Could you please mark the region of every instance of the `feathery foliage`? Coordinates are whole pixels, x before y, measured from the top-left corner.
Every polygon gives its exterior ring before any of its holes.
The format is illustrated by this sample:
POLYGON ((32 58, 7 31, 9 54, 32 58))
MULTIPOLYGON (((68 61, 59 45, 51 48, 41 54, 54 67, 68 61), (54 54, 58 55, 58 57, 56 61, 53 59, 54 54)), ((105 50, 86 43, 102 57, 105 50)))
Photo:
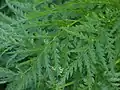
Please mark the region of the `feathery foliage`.
POLYGON ((8 83, 6 90, 119 90, 120 88, 120 28, 120 1, 118 0, 1 0, 0 9, 0 84, 8 83))

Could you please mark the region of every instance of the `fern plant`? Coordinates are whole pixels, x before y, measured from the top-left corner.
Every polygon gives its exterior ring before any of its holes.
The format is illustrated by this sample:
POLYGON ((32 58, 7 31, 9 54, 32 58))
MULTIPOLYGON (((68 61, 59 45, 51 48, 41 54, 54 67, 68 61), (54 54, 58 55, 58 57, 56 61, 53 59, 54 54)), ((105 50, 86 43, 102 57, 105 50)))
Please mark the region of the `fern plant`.
POLYGON ((0 18, 0 84, 8 83, 6 90, 119 90, 120 82, 119 62, 120 54, 120 35, 119 37, 120 31, 119 29, 120 25, 120 15, 119 0, 57 0, 5 0, 3 4, 0 9, 1 10, 0 15, 3 18, 0 18), (6 4, 9 15, 7 12, 3 12, 5 8, 1 8, 6 4))

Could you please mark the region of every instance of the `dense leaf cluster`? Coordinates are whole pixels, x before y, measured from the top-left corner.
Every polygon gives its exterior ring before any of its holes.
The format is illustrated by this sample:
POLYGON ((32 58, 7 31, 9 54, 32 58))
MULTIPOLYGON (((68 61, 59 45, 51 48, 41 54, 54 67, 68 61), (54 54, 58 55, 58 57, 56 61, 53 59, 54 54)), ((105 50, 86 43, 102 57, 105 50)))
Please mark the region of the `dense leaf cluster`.
POLYGON ((1 0, 0 3, 0 84, 8 83, 6 90, 116 90, 120 89, 120 42, 120 4, 119 0, 1 0))

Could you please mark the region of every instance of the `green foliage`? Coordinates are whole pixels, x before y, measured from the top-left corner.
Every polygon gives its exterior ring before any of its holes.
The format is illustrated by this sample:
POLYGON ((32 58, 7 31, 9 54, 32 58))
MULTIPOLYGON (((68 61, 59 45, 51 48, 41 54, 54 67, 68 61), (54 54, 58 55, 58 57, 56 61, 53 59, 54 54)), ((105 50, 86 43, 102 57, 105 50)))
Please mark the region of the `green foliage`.
POLYGON ((120 4, 119 0, 1 0, 0 13, 0 84, 8 83, 6 90, 116 90, 120 89, 120 68, 119 64, 120 60, 120 24, 120 4))

